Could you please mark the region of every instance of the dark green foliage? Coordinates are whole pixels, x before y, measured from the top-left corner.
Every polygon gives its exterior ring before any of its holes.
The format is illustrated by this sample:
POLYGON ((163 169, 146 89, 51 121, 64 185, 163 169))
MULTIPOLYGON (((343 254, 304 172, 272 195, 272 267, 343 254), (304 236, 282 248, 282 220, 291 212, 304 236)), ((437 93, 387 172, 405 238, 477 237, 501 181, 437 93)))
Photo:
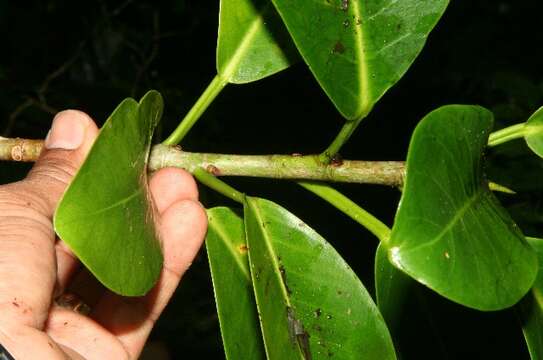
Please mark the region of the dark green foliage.
MULTIPOLYGON (((78 3, 55 0, 24 5, 0 0, 0 28, 6 39, 0 64, 0 129, 6 136, 44 137, 54 112, 70 106, 87 111, 101 124, 123 97, 140 97, 148 88, 156 88, 165 96, 165 116, 155 135, 161 141, 186 113, 216 71, 215 56, 219 2, 167 1, 88 2, 78 3)), ((441 22, 430 35, 425 49, 405 77, 376 104, 364 125, 341 150, 344 158, 404 160, 410 135, 424 114, 446 103, 477 103, 493 111, 498 128, 525 121, 543 102, 543 79, 539 68, 543 54, 540 42, 539 16, 543 9, 539 1, 457 1, 451 3, 441 22)), ((302 63, 264 81, 225 89, 182 145, 185 149, 229 153, 319 153, 332 139, 342 119, 312 77, 318 72, 302 63)), ((485 358, 489 357, 524 358, 528 356, 518 323, 510 310, 482 313, 451 303, 393 269, 380 248, 376 272, 377 302, 391 331, 402 358, 485 358), (401 283, 406 287, 391 289, 389 285, 401 283), (392 293, 398 302, 386 302, 392 293)), ((372 288, 375 242, 367 231, 311 196, 288 184, 241 179, 230 181, 237 189, 278 201, 326 238, 346 261, 368 290, 372 288)), ((200 357, 220 358, 223 354, 205 257, 200 255, 156 329, 152 339, 169 345, 174 358, 196 354, 200 357)), ((541 235, 543 180, 540 161, 521 141, 490 149, 480 164, 490 179, 518 191, 515 196, 498 197, 523 232, 529 235, 541 235)), ((420 268, 406 272, 451 299, 480 309, 497 309, 513 304, 526 290, 534 276, 535 261, 516 231, 506 240, 512 262, 523 252, 527 260, 521 281, 504 295, 494 302, 483 296, 471 300, 458 296, 459 283, 452 282, 444 288, 421 276, 420 268)), ((336 186, 358 203, 362 203, 386 223, 392 224, 399 194, 393 189, 345 185, 336 186)), ((426 19, 416 46, 409 46, 411 57, 398 62, 394 77, 380 76, 375 82, 377 90, 363 107, 367 111, 406 70, 439 16, 426 19)), ((537 320, 538 309, 530 294, 522 301, 521 310, 525 333, 537 320)), ((12 164, 2 164, 2 183, 22 177, 27 168, 12 164)), ((365 111, 339 104, 349 99, 340 97, 333 102, 349 118, 355 118, 365 111)), ((201 189, 202 201, 209 207, 225 201, 214 192, 201 189)), ((485 188, 485 205, 502 215, 506 212, 485 188)), ((344 43, 333 42, 330 55, 343 58, 348 51, 344 43)), ((389 248, 402 243, 405 231, 395 230, 389 248)), ((445 272, 455 278, 454 272, 435 267, 431 276, 437 274, 442 285, 445 272)), ((530 344, 538 344, 534 330, 528 336, 530 344)), ((345 0, 331 1, 341 12, 345 0)), ((270 74, 291 64, 286 62, 270 70, 270 74)), ((315 39, 325 35, 321 28, 313 32, 315 39)), ((208 243, 212 267, 216 256, 208 243)), ((281 13, 281 0, 273 1, 281 13)), ((243 76, 231 82, 246 82, 243 76)), ((442 11, 446 2, 435 5, 442 11)), ((268 74, 257 69, 253 74, 268 74)), ((492 129, 485 124, 485 134, 492 129)))

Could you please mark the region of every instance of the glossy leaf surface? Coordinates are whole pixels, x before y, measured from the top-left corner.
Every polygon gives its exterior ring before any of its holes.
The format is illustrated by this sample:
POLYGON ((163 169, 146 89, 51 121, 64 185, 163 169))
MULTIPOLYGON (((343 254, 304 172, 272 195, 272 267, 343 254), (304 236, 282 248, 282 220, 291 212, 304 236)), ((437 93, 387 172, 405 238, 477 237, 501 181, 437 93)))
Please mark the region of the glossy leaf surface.
POLYGON ((528 120, 525 125, 524 134, 525 140, 528 145, 533 152, 535 152, 538 156, 543 158, 543 107, 537 110, 528 120))
POLYGON ((289 35, 272 5, 268 0, 221 0, 220 7, 217 53, 217 71, 220 76, 231 83, 246 83, 258 80, 280 71, 288 67, 296 56, 296 50, 290 39, 289 35))
POLYGON ((383 320, 371 298, 358 278, 335 250, 318 234, 291 213, 274 203, 260 198, 247 198, 245 208, 245 220, 251 270, 267 355, 271 359, 394 359, 395 355, 391 339, 383 320))
POLYGON ((377 305, 390 331, 394 336, 396 329, 400 327, 401 314, 404 310, 409 290, 414 281, 404 273, 394 267, 389 261, 386 247, 381 242, 376 250, 375 263, 375 281, 376 299, 377 305))
POLYGON ((219 207, 208 210, 208 231, 206 239, 206 245, 209 261, 224 348, 227 359, 265 359, 265 352, 262 340, 250 273, 248 258, 248 248, 246 244, 244 220, 230 208, 219 207))
POLYGON ((532 285, 537 273, 537 257, 514 222, 489 189, 482 171, 482 156, 493 121, 493 116, 488 110, 475 106, 452 105, 443 107, 432 112, 423 119, 417 127, 412 137, 408 153, 406 168, 407 173, 404 189, 388 246, 389 257, 393 264, 417 280, 444 296, 466 306, 482 310, 495 310, 508 307, 519 301, 532 285))
POLYGON ((343 116, 350 120, 360 119, 368 114, 372 107, 386 91, 402 77, 421 50, 429 33, 442 15, 448 3, 447 0, 315 0, 272 0, 285 23, 300 53, 321 86, 343 116))
POLYGON ((155 283, 161 271, 162 263, 161 248, 156 234, 150 198, 147 191, 147 162, 153 131, 162 114, 163 104, 161 95, 155 91, 150 91, 141 100, 139 104, 132 99, 125 99, 114 111, 104 124, 89 154, 65 193, 56 211, 54 222, 56 232, 82 262, 106 287, 119 294, 130 296, 144 295, 155 283))
POLYGON ((517 308, 522 326, 523 333, 530 353, 531 359, 543 359, 543 265, 543 239, 531 238, 527 238, 528 242, 537 252, 539 260, 539 271, 533 287, 525 298, 519 304, 517 308))

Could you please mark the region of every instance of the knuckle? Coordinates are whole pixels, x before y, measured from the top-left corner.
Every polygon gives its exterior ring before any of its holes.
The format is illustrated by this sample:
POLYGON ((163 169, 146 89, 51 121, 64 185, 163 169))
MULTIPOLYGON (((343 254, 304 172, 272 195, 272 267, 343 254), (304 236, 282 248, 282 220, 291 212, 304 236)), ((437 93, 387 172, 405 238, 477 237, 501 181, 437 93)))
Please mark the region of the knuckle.
POLYGON ((49 204, 46 199, 37 192, 36 186, 30 185, 25 181, 4 185, 0 189, 0 206, 3 210, 0 218, 4 222, 9 220, 9 218, 18 217, 20 222, 24 218, 35 222, 37 228, 41 228, 50 227, 50 221, 46 214, 48 214, 49 204))
POLYGON ((43 186, 43 182, 48 183, 55 182, 65 186, 69 183, 71 179, 78 169, 69 159, 67 159, 65 154, 60 154, 65 151, 52 151, 43 159, 39 166, 34 167, 29 174, 28 178, 33 180, 36 179, 40 181, 43 186))

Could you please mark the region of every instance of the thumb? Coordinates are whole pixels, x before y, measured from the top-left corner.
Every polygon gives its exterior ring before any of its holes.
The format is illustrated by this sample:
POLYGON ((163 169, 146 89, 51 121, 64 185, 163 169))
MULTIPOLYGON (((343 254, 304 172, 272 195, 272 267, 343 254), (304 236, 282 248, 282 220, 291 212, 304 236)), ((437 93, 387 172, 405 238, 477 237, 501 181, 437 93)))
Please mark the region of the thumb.
POLYGON ((95 123, 89 116, 82 112, 74 110, 68 110, 57 113, 53 121, 52 126, 44 142, 44 148, 38 160, 22 184, 28 185, 44 202, 44 216, 52 217, 59 200, 67 186, 85 158, 99 131, 95 123))

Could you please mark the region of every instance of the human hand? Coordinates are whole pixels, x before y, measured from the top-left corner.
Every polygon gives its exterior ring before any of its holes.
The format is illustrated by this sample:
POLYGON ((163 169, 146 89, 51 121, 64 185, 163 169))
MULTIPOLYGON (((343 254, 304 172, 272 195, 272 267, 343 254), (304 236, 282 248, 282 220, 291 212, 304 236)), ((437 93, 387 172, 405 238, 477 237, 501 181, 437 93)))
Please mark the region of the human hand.
POLYGON ((17 359, 137 359, 154 324, 174 292, 184 272, 188 268, 203 242, 207 225, 206 214, 199 202, 196 184, 190 174, 182 170, 170 168, 157 171, 148 184, 157 210, 156 223, 164 254, 164 267, 158 283, 145 297, 124 298, 106 291, 98 294, 96 302, 88 316, 59 306, 53 301, 55 294, 63 294, 80 264, 63 242, 56 239, 51 220, 59 200, 67 185, 83 161, 98 132, 95 123, 84 113, 69 110, 57 114, 40 158, 25 179, 19 182, 0 186, 0 343, 17 359))

